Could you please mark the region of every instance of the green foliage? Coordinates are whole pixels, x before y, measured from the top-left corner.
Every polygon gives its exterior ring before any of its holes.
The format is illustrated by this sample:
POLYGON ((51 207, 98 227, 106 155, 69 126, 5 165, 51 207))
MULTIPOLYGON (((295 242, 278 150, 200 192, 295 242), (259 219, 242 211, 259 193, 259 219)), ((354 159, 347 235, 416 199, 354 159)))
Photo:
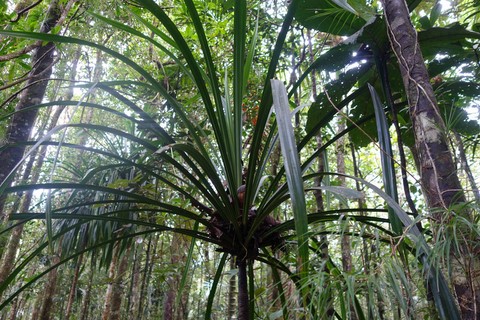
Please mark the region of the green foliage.
POLYGON ((355 3, 363 10, 359 12, 356 10, 346 1, 338 0, 324 1, 303 0, 299 2, 299 8, 296 14, 296 19, 304 26, 320 31, 337 35, 350 35, 356 32, 364 25, 365 21, 373 15, 364 4, 359 1, 355 3), (366 13, 363 15, 360 13, 366 13))
MULTIPOLYGON (((54 42, 63 46, 82 46, 86 56, 100 51, 108 55, 105 79, 73 85, 93 99, 56 100, 34 106, 42 111, 53 106, 61 106, 74 113, 69 123, 59 125, 34 142, 19 142, 30 149, 17 169, 41 146, 48 146, 47 166, 52 172, 44 182, 0 186, 1 193, 44 192, 51 189, 50 210, 41 200, 36 213, 13 212, 12 221, 46 220, 50 234, 39 241, 0 287, 0 292, 10 294, 2 304, 1 309, 50 270, 87 253, 103 267, 110 266, 116 242, 121 243, 119 252, 126 252, 134 237, 175 233, 191 238, 182 271, 177 265, 155 275, 160 283, 175 274, 181 274, 180 292, 187 289, 199 261, 200 244, 222 251, 210 275, 207 297, 200 310, 205 310, 201 316, 208 320, 215 312, 215 301, 220 295, 227 259, 232 256, 248 265, 250 305, 274 286, 278 291, 280 308, 271 311, 251 309, 249 317, 260 314, 274 318, 290 314, 316 316, 332 311, 339 318, 346 319, 354 311, 359 319, 377 318, 381 311, 375 307, 380 302, 409 316, 412 286, 422 291, 421 278, 432 282, 438 310, 455 317, 456 308, 449 292, 423 236, 399 204, 389 136, 389 114, 383 113, 382 100, 375 91, 381 84, 379 59, 384 59, 397 110, 406 105, 399 72, 392 64, 384 22, 367 4, 356 1, 293 1, 281 18, 273 18, 273 9, 243 1, 194 1, 174 2, 179 7, 167 8, 151 0, 138 0, 133 4, 119 4, 111 8, 92 5, 86 15, 94 21, 88 35, 73 31, 66 36, 57 30, 51 34, 34 33, 29 26, 0 31, 9 41, 0 54, 13 51, 28 39, 54 42), (386 193, 365 178, 349 177, 349 183, 365 186, 364 192, 334 185, 313 186, 314 179, 332 174, 325 172, 313 173, 312 168, 319 155, 348 132, 355 151, 370 144, 376 138, 380 139, 383 171, 386 193), (302 68, 303 72, 288 96, 283 81, 292 53, 285 49, 285 38, 297 23, 312 29, 351 37, 335 46, 321 49, 318 58, 302 68), (358 259, 369 261, 348 272, 339 267, 338 256, 323 258, 320 238, 327 235, 336 240, 345 234, 337 228, 347 221, 355 227, 346 235, 356 239, 355 250, 363 250, 358 259), (56 244, 62 239, 62 261, 31 276, 20 288, 10 292, 9 288, 49 244, 56 244), (332 193, 344 204, 356 207, 324 211, 313 209, 310 191, 332 193), (290 97, 301 90, 308 91, 301 103, 311 103, 307 112, 295 110, 305 127, 294 134, 290 97), (313 70, 323 78, 324 90, 311 102, 307 78, 313 70), (261 264, 267 264, 275 281, 269 288, 254 271, 261 264), (403 256, 411 252, 419 262, 389 260, 382 266, 386 254, 396 257, 395 248, 401 245, 403 256), (337 114, 349 119, 348 128, 338 134, 332 134, 337 114), (302 298, 300 308, 289 308, 296 299, 283 287, 290 283, 302 298), (270 25, 264 21, 278 21, 278 37, 271 42, 270 25), (322 147, 313 147, 317 132, 323 133, 322 147), (94 114, 90 123, 83 122, 83 113, 89 110, 94 114), (405 272, 405 265, 419 272, 413 277, 405 272), (275 150, 279 144, 282 156, 276 159, 275 150), (377 206, 389 206, 389 216, 377 206), (75 161, 77 154, 83 163, 75 161)), ((443 28, 431 28, 439 18, 435 8, 429 18, 429 26, 418 35, 434 76, 439 75, 474 60, 469 39, 478 39, 478 34, 457 25, 443 28), (447 52, 449 58, 437 58, 447 52)), ((453 128, 466 135, 479 134, 479 125, 468 118, 463 107, 478 98, 480 91, 474 81, 462 82, 451 78, 437 86, 443 113, 453 128)), ((410 125, 407 113, 403 113, 402 127, 407 131, 410 125)), ((18 67, 10 67, 9 82, 19 72, 18 67)), ((0 118, 9 119, 12 113, 0 118)))

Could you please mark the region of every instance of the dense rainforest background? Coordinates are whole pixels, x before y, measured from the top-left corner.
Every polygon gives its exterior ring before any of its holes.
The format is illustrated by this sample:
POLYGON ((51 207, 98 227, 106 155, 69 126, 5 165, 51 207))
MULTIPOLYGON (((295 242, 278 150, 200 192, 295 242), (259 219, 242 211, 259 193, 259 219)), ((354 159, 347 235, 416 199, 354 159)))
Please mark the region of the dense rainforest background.
POLYGON ((470 319, 480 319, 479 133, 480 69, 480 2, 476 0, 282 0, 260 1, 230 0, 0 0, 0 256, 0 319, 470 319))

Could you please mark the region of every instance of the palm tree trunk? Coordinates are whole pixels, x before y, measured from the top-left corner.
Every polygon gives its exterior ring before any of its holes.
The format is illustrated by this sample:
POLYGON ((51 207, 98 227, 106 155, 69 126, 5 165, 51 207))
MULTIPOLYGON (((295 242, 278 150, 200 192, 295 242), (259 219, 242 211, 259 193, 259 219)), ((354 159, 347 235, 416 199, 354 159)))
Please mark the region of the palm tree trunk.
POLYGON ((238 320, 249 320, 249 295, 248 290, 247 269, 247 259, 240 259, 237 256, 238 278, 238 320))
MULTIPOLYGON (((439 232, 443 226, 443 222, 452 218, 451 210, 455 204, 465 203, 465 196, 457 175, 451 151, 448 146, 447 139, 447 130, 440 114, 426 68, 417 39, 417 34, 410 20, 408 8, 404 0, 384 0, 383 5, 390 41, 399 63, 405 89, 408 98, 410 116, 412 121, 415 140, 414 154, 421 178, 421 185, 428 205, 432 210, 432 215, 437 224, 435 232, 439 232)), ((480 247, 473 245, 466 230, 465 234, 456 235, 458 239, 467 239, 462 243, 457 244, 463 252, 450 252, 450 259, 453 283, 463 319, 478 319, 480 315, 480 247)), ((464 209, 456 212, 472 222, 471 214, 464 209)), ((461 227, 457 231, 462 233, 461 227)))

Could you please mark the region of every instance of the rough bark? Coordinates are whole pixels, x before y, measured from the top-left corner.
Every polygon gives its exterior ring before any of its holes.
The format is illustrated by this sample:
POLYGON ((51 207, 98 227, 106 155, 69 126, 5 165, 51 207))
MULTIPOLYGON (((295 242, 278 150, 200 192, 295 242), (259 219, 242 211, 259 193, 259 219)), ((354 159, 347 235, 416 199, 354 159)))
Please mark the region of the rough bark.
MULTIPOLYGON (((55 45, 52 43, 47 43, 46 45, 38 47, 35 51, 32 57, 32 69, 30 73, 30 77, 26 84, 26 88, 22 93, 19 101, 16 107, 16 111, 22 111, 14 115, 7 130, 6 139, 7 145, 12 145, 3 150, 0 154, 0 163, 3 163, 0 167, 0 183, 3 183, 10 173, 21 160, 25 149, 19 142, 27 141, 37 116, 37 109, 24 110, 27 108, 35 105, 41 103, 45 94, 48 81, 51 75, 54 58, 55 45)), ((46 18, 41 27, 39 32, 48 33, 55 26, 60 17, 61 12, 58 0, 52 0, 46 14, 46 18)), ((3 204, 6 197, 0 196, 0 207, 2 210, 2 219, 3 217, 3 204)))
MULTIPOLYGON (((398 60, 409 105, 409 111, 412 122, 415 141, 415 145, 413 154, 417 156, 416 162, 420 173, 422 189, 427 203, 431 210, 433 218, 437 225, 434 232, 442 231, 443 223, 454 217, 451 213, 454 205, 465 202, 465 197, 460 183, 457 174, 451 151, 448 146, 447 130, 440 114, 424 61, 417 40, 417 34, 410 20, 407 6, 404 0, 384 0, 383 4, 390 42, 398 60)), ((458 234, 456 239, 461 239, 459 245, 461 252, 450 252, 451 277, 463 319, 478 319, 480 315, 480 254, 478 246, 471 245, 468 234, 458 234)), ((464 216, 468 220, 472 219, 468 212, 461 211, 456 213, 464 216)), ((460 227, 457 232, 463 233, 460 227)))
POLYGON ((424 61, 417 40, 417 34, 409 18, 409 13, 404 0, 385 0, 384 5, 390 40, 398 60, 409 104, 409 110, 412 122, 415 139, 415 148, 419 158, 421 181, 426 200, 430 208, 438 208, 449 209, 451 205, 465 200, 456 171, 451 152, 448 147, 445 125, 440 114, 424 61))

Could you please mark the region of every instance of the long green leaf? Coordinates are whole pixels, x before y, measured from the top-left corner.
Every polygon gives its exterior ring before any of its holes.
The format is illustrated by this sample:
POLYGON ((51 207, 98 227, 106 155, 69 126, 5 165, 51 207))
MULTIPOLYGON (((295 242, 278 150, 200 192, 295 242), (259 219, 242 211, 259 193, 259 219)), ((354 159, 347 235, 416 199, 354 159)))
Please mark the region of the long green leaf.
POLYGON ((216 271, 208 297, 206 310, 205 311, 205 320, 210 320, 211 318, 214 299, 218 285, 220 282, 221 275, 222 275, 226 260, 228 256, 228 253, 223 253, 223 254, 216 271))
POLYGON ((298 247, 298 254, 297 267, 301 273, 308 271, 308 224, 303 182, 299 157, 297 153, 297 147, 291 119, 291 114, 286 89, 282 81, 278 80, 271 80, 272 92, 274 105, 278 127, 282 154, 284 161, 284 165, 288 186, 290 193, 295 221, 295 227, 297 235, 298 247))
MULTIPOLYGON (((375 113, 378 137, 380 148, 380 152, 382 167, 382 176, 386 193, 398 203, 398 195, 395 172, 393 160, 393 155, 389 130, 389 128, 382 104, 378 95, 374 87, 368 84, 368 86, 373 102, 375 113)), ((402 235, 402 223, 394 212, 392 208, 389 207, 389 218, 394 232, 398 235, 402 235)))

